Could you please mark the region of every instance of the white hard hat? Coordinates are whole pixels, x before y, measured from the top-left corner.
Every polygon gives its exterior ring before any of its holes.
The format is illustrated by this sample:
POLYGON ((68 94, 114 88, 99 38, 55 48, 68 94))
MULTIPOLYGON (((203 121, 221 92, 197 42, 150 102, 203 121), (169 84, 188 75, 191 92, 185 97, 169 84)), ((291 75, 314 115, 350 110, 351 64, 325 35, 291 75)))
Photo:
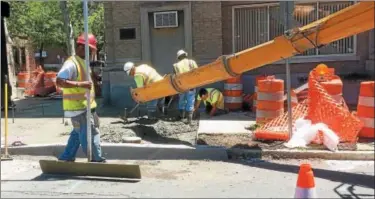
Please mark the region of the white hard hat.
POLYGON ((134 67, 134 63, 132 62, 126 62, 124 65, 124 71, 128 74, 126 75, 130 75, 130 70, 134 67))
POLYGON ((182 55, 183 55, 187 56, 187 52, 186 52, 183 50, 179 50, 177 53, 177 58, 178 58, 182 55))

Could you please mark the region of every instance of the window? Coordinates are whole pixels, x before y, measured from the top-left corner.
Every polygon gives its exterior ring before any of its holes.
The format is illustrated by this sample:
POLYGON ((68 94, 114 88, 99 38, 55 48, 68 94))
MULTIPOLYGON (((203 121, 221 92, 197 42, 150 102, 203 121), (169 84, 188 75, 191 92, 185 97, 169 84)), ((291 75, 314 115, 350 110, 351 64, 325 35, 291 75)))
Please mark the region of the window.
MULTIPOLYGON (((255 46, 273 39, 278 36, 282 35, 284 32, 284 26, 280 18, 279 3, 273 3, 275 4, 248 6, 244 6, 234 7, 233 32, 234 36, 233 47, 236 52, 255 46)), ((322 18, 347 7, 353 4, 353 2, 346 1, 348 2, 327 2, 305 3, 295 3, 294 20, 295 25, 300 27, 322 18)), ((297 56, 313 56, 322 55, 345 54, 354 54, 354 36, 351 37, 346 38, 330 43, 330 44, 319 49, 311 49, 297 56)))
POLYGON ((25 47, 22 47, 21 50, 21 64, 26 64, 26 52, 25 47))
POLYGON ((16 64, 20 64, 19 61, 19 55, 18 48, 13 46, 12 48, 13 54, 14 63, 16 64))
POLYGON ((178 27, 178 15, 177 11, 170 11, 166 12, 155 12, 154 15, 154 28, 167 28, 178 27))
POLYGON ((135 28, 123 28, 119 30, 119 34, 120 40, 129 40, 136 39, 136 32, 135 28))

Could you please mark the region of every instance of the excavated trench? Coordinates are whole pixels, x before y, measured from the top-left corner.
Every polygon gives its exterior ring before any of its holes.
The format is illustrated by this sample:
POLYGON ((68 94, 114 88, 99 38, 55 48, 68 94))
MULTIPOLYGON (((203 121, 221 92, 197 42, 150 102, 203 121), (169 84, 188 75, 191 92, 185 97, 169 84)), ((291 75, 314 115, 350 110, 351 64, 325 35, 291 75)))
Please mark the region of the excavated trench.
POLYGON ((185 124, 183 121, 176 121, 178 113, 177 112, 168 113, 168 116, 162 116, 157 120, 148 120, 146 116, 141 117, 137 118, 136 117, 130 118, 125 122, 120 119, 107 124, 102 124, 100 128, 102 133, 102 140, 106 142, 117 143, 126 143, 126 138, 133 137, 140 137, 142 140, 142 142, 146 142, 161 144, 180 144, 191 145, 195 144, 196 137, 196 133, 198 129, 198 120, 193 120, 192 124, 190 125, 185 124))

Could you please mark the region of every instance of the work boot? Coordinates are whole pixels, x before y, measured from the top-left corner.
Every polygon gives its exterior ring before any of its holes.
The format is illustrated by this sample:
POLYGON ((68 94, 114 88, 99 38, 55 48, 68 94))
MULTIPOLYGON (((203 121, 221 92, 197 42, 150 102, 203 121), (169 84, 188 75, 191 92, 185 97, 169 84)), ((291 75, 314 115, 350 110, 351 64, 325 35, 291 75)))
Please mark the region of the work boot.
POLYGON ((179 120, 181 120, 185 118, 185 116, 186 112, 184 111, 180 111, 180 113, 178 119, 179 120))
POLYGON ((188 120, 184 123, 188 124, 191 124, 193 117, 193 112, 188 112, 187 119, 188 120))
POLYGON ((147 114, 149 120, 156 120, 156 111, 148 111, 147 114))

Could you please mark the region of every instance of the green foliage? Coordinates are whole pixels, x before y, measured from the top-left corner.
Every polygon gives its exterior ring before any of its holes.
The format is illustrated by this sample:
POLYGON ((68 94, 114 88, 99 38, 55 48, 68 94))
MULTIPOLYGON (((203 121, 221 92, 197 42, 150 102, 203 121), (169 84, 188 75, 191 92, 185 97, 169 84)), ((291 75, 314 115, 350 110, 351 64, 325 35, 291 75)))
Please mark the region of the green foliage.
POLYGON ((9 22, 9 32, 12 37, 16 36, 20 36, 29 38, 36 48, 43 48, 43 46, 60 46, 64 45, 63 34, 63 23, 60 16, 62 15, 61 11, 56 1, 29 1, 25 2, 10 2, 11 10, 11 15, 8 20, 9 22))
MULTIPOLYGON (((98 50, 102 50, 104 43, 104 7, 102 2, 97 2, 91 1, 88 5, 89 15, 88 20, 89 32, 95 35, 98 41, 98 50)), ((72 1, 68 1, 68 8, 70 13, 70 17, 74 31, 74 37, 77 38, 83 31, 84 33, 84 24, 83 7, 83 2, 78 0, 74 0, 72 1)))
MULTIPOLYGON (((43 46, 53 46, 66 48, 66 39, 63 26, 64 26, 62 13, 58 1, 10 1, 11 11, 11 15, 8 20, 8 29, 11 37, 26 37, 30 39, 37 49, 43 46)), ((98 42, 98 50, 102 49, 104 41, 104 10, 102 2, 89 2, 89 16, 88 20, 89 26, 89 32, 93 33, 97 38, 98 42)), ((83 12, 83 2, 78 0, 68 1, 68 8, 75 38, 84 31, 83 21, 84 23, 83 12)))

